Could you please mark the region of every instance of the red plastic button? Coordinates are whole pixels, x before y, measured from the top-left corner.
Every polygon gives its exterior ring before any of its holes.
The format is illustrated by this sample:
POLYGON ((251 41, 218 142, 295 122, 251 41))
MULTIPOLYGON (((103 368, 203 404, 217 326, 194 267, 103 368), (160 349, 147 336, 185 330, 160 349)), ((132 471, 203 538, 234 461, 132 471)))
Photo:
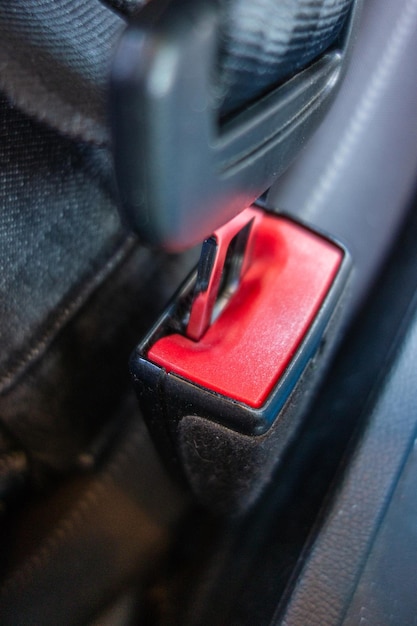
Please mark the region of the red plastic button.
POLYGON ((261 213, 262 217, 257 222, 253 261, 243 278, 240 287, 218 319, 210 326, 200 341, 196 342, 182 335, 174 334, 158 340, 148 352, 148 359, 164 368, 202 386, 256 408, 262 406, 274 386, 287 368, 306 334, 330 288, 343 259, 343 251, 325 239, 284 218, 261 213))

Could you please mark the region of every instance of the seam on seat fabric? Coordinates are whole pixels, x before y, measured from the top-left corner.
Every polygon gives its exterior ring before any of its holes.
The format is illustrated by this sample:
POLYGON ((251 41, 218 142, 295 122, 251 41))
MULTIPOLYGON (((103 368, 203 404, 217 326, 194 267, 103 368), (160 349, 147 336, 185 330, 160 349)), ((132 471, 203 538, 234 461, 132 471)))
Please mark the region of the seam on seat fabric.
POLYGON ((92 293, 109 275, 126 257, 136 244, 136 240, 132 236, 128 235, 122 242, 106 263, 82 288, 76 297, 66 305, 61 314, 57 317, 49 328, 39 338, 35 339, 33 345, 28 348, 25 355, 0 378, 0 394, 6 392, 13 386, 32 363, 36 361, 45 351, 62 327, 77 311, 92 293))

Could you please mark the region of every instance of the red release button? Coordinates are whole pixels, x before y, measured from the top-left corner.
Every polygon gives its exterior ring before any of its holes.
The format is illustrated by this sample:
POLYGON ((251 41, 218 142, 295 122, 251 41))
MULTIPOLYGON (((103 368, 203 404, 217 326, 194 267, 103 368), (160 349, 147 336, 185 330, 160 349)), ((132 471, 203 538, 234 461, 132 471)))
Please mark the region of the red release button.
POLYGON ((210 326, 200 341, 196 342, 184 336, 177 334, 164 337, 156 342, 148 352, 149 360, 195 383, 256 408, 262 406, 274 386, 288 366, 321 306, 342 262, 343 251, 335 245, 304 228, 284 218, 265 214, 257 223, 253 262, 243 277, 240 287, 218 319, 210 326))

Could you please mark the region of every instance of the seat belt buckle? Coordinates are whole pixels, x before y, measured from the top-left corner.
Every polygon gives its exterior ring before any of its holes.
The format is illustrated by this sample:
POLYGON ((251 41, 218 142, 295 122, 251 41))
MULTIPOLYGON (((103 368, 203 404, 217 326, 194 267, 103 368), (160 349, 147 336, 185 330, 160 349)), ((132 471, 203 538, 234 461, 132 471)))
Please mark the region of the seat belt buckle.
POLYGON ((346 250, 338 243, 286 217, 252 206, 220 228, 204 242, 198 267, 185 282, 152 330, 138 347, 131 358, 131 370, 141 406, 157 445, 165 457, 178 468, 203 502, 225 512, 244 510, 258 495, 297 429, 306 400, 325 359, 321 352, 331 328, 349 272, 349 260, 346 250))
POLYGON ((291 162, 330 106, 347 64, 358 2, 354 3, 336 44, 311 64, 240 111, 223 120, 213 88, 223 13, 217 0, 158 0, 146 3, 124 32, 113 63, 110 96, 113 154, 120 209, 126 222, 145 244, 177 252, 205 240, 199 268, 194 271, 132 357, 131 370, 141 406, 157 445, 203 502, 227 514, 245 510, 261 492, 295 432, 332 342, 322 343, 329 334, 347 276, 348 256, 339 244, 287 218, 263 211, 254 205, 291 162))

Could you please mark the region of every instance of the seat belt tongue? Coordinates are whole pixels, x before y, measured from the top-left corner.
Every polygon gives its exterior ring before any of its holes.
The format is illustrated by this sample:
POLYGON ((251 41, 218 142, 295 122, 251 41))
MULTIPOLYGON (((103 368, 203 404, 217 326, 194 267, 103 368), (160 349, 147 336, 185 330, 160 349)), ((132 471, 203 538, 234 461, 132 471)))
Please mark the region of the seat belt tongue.
POLYGON ((240 281, 250 265, 252 254, 254 237, 256 236, 255 224, 258 214, 251 206, 214 232, 212 236, 204 241, 202 248, 193 300, 185 333, 190 338, 196 341, 200 340, 211 323, 215 321, 239 287, 240 281))

